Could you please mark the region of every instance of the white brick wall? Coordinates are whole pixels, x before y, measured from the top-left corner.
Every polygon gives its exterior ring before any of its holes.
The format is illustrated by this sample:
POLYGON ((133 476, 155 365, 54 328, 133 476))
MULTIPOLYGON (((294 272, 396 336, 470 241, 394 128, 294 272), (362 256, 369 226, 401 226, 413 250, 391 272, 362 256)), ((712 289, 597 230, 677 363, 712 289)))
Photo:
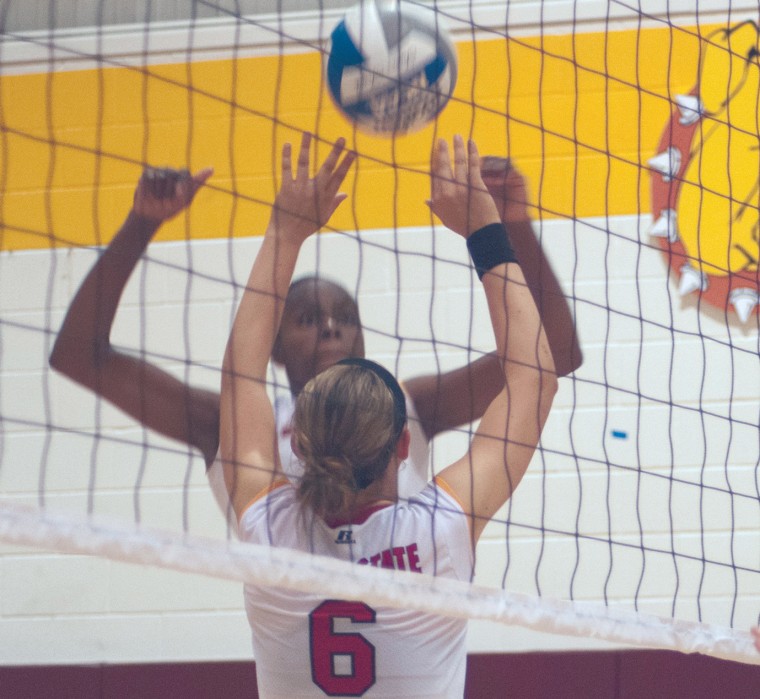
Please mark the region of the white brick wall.
MULTIPOLYGON (((572 293, 585 362, 574 378, 564 379, 538 455, 508 509, 511 523, 508 529, 501 514, 487 530, 478 552, 478 582, 501 586, 505 570, 508 590, 583 600, 603 600, 656 613, 706 621, 745 628, 755 622, 760 601, 757 406, 759 382, 756 329, 698 312, 693 303, 679 299, 658 252, 647 246, 647 221, 629 217, 610 220, 608 233, 600 221, 543 223, 542 240, 566 291, 572 293)), ((207 488, 201 458, 145 430, 46 367, 46 357, 68 302, 96 257, 91 249, 3 254, 0 258, 0 415, 3 421, 0 454, 0 498, 34 504, 41 481, 47 506, 86 513, 89 483, 94 481, 93 511, 134 520, 136 498, 145 524, 181 532, 186 519, 193 534, 225 538, 225 525, 207 488), (142 465, 143 477, 139 492, 134 492, 142 465), (182 487, 189 469, 188 492, 182 487)), ((114 662, 246 658, 251 655, 239 584, 90 558, 1 545, 0 550, 0 662, 5 664, 114 662)), ((461 345, 474 302, 473 349, 486 352, 492 344, 482 292, 462 263, 466 260, 461 240, 443 230, 436 235, 436 295, 431 296, 432 261, 404 253, 431 250, 429 230, 364 235, 402 252, 400 281, 389 248, 365 246, 360 279, 356 242, 350 236, 324 235, 309 244, 298 271, 311 272, 318 252, 322 272, 358 289, 369 355, 398 367, 402 378, 432 369, 431 345, 426 341, 406 343, 402 355, 392 333, 461 345)), ((214 389, 233 308, 230 258, 236 283, 243 284, 260 241, 252 239, 153 244, 126 291, 113 338, 119 345, 142 349, 179 376, 214 389), (187 355, 195 363, 188 372, 183 363, 187 355), (185 272, 191 256, 194 276, 185 272)), ((569 647, 598 648, 601 643, 585 639, 559 639, 517 629, 498 629, 480 621, 471 627, 470 648, 477 651, 569 647)), ((443 436, 434 445, 434 462, 440 466, 458 456, 468 440, 465 433, 443 436)), ((444 345, 437 357, 445 369, 465 363, 467 354, 444 345)))

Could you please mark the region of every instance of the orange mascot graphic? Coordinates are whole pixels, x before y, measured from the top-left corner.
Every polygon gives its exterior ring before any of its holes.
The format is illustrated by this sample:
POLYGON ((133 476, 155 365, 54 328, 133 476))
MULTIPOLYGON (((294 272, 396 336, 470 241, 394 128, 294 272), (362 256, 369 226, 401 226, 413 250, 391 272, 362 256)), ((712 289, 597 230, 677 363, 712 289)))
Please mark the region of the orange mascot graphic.
POLYGON ((679 292, 683 295, 698 293, 711 304, 727 311, 733 310, 743 324, 757 314, 759 301, 758 264, 760 252, 760 118, 758 111, 760 96, 760 28, 753 22, 745 22, 710 33, 703 41, 697 84, 691 94, 676 96, 677 109, 661 140, 658 154, 648 162, 652 170, 652 199, 655 218, 650 234, 659 240, 673 269, 679 276, 679 292))

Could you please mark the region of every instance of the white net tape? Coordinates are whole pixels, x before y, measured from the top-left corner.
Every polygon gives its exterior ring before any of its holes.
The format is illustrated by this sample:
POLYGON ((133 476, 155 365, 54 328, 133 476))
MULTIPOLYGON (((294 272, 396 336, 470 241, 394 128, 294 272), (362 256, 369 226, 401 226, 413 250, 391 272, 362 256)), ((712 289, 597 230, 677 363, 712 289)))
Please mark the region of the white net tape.
POLYGON ((583 636, 625 644, 709 655, 714 657, 760 665, 760 659, 750 633, 719 626, 676 620, 593 604, 542 598, 440 578, 363 566, 298 552, 230 541, 176 534, 147 528, 134 529, 103 518, 83 518, 4 503, 0 508, 0 538, 12 544, 29 545, 73 553, 90 554, 121 561, 156 566, 243 582, 280 587, 329 596, 335 596, 335 580, 340 579, 340 594, 342 598, 454 617, 485 620, 524 627, 547 633, 583 636))

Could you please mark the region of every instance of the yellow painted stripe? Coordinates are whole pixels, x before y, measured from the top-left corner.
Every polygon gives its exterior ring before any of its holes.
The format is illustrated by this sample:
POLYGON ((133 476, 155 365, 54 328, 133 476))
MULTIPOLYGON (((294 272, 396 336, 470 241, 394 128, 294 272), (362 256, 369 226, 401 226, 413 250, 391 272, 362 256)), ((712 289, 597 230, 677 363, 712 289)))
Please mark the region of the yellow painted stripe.
MULTIPOLYGON (((190 214, 163 227, 158 240, 260 235, 268 218, 281 145, 303 129, 316 131, 326 142, 344 134, 362 156, 346 184, 354 206, 344 205, 332 222, 340 229, 365 229, 426 225, 430 216, 424 202, 429 186, 425 172, 434 135, 434 127, 394 141, 355 133, 332 105, 322 83, 320 55, 315 53, 154 66, 147 69, 119 68, 4 77, 0 83, 0 249, 9 250, 66 245, 106 244, 125 217, 142 164, 216 168, 210 187, 198 196, 190 214)), ((459 43, 459 79, 454 99, 437 123, 437 134, 448 137, 457 132, 475 136, 483 153, 510 154, 529 178, 532 196, 548 217, 638 213, 649 209, 649 181, 638 165, 651 157, 672 108, 669 99, 694 87, 700 45, 694 30, 670 28, 459 43)))

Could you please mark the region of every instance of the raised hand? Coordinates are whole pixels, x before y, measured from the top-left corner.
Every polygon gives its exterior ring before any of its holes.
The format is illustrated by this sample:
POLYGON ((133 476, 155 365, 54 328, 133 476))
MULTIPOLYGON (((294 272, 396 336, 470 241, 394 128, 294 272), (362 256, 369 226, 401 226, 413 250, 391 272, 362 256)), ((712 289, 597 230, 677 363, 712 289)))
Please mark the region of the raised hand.
POLYGON ((280 236, 285 236, 296 242, 301 242, 326 224, 339 205, 347 198, 347 194, 338 192, 355 157, 354 152, 348 152, 341 158, 345 148, 345 139, 341 138, 336 141, 326 159, 313 177, 310 174, 310 156, 311 134, 304 132, 294 174, 292 164, 292 149, 290 143, 284 144, 282 156, 282 182, 274 203, 272 215, 272 223, 280 236))
POLYGON ((495 202, 502 221, 506 223, 522 222, 530 220, 528 212, 528 200, 525 181, 520 172, 513 167, 511 161, 507 158, 492 156, 486 156, 481 159, 481 175, 485 185, 492 196, 495 202))
POLYGON ((487 225, 499 222, 498 210, 481 177, 479 153, 473 140, 469 140, 466 150, 462 136, 456 135, 453 140, 454 156, 453 172, 448 146, 445 140, 440 139, 433 150, 431 165, 431 197, 428 203, 432 211, 448 228, 465 237, 487 225))
POLYGON ((176 215, 188 206, 199 189, 213 173, 213 169, 209 168, 204 169, 193 175, 186 169, 156 168, 148 167, 143 172, 136 189, 134 197, 133 212, 139 216, 157 223, 168 220, 176 215))

